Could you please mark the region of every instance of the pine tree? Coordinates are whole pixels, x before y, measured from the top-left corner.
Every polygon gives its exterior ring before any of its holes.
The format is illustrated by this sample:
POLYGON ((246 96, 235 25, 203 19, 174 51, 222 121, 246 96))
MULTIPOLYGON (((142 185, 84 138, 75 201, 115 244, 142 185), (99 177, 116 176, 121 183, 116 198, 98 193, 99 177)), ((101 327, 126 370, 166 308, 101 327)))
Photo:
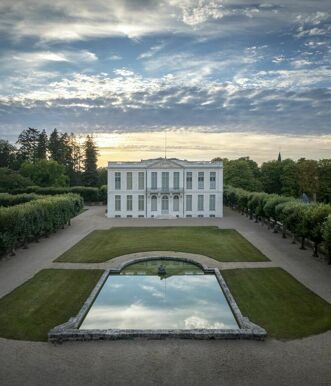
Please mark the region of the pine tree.
POLYGON ((48 149, 50 153, 50 158, 60 163, 62 163, 62 157, 61 152, 62 154, 61 147, 61 142, 59 134, 57 130, 58 129, 54 129, 52 133, 50 135, 48 145, 48 149))
POLYGON ((37 147, 36 152, 37 159, 41 159, 40 160, 48 158, 47 157, 48 138, 48 137, 45 130, 44 130, 39 134, 37 147))
POLYGON ((85 185, 90 186, 96 186, 98 181, 97 164, 97 159, 98 153, 97 148, 94 142, 93 137, 88 135, 84 144, 84 151, 85 155, 84 162, 84 167, 83 180, 85 185))
POLYGON ((38 159, 37 154, 37 150, 39 141, 39 137, 40 133, 37 129, 31 128, 22 131, 18 138, 17 144, 20 146, 18 152, 18 158, 20 162, 29 161, 34 162, 38 159))
POLYGON ((11 168, 13 166, 16 156, 16 148, 12 145, 6 140, 4 140, 0 139, 0 167, 7 167, 11 168))

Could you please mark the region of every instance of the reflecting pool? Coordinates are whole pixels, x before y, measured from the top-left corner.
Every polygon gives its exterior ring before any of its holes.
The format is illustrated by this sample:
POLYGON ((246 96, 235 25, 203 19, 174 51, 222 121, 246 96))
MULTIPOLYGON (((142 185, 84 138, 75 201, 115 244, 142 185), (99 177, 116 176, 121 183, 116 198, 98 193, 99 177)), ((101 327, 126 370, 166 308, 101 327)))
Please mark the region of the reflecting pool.
POLYGON ((152 271, 146 272, 146 267, 140 266, 134 267, 130 266, 119 275, 110 275, 104 284, 82 323, 79 329, 198 329, 202 328, 211 329, 235 329, 239 328, 215 275, 211 274, 196 274, 200 269, 196 267, 197 271, 190 274, 177 274, 169 275, 169 266, 166 275, 158 275, 152 271), (143 271, 145 268, 144 274, 138 274, 136 269, 143 271))

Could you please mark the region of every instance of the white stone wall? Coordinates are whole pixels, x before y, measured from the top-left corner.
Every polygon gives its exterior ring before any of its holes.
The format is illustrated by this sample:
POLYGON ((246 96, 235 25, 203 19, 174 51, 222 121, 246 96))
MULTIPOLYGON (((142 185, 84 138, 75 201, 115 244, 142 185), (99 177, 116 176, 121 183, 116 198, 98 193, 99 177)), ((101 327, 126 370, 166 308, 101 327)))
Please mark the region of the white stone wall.
POLYGON ((107 213, 108 217, 120 217, 124 218, 131 217, 169 217, 223 217, 223 167, 198 167, 194 168, 172 167, 167 169, 163 168, 153 168, 139 167, 139 163, 134 167, 122 165, 117 169, 116 164, 114 162, 108 170, 108 209, 107 213), (169 190, 166 192, 162 191, 162 172, 169 172, 169 190), (115 172, 121 172, 121 190, 115 190, 115 172), (204 189, 198 189, 198 172, 204 172, 204 189), (216 172, 216 189, 210 189, 210 172, 216 172), (157 185, 157 189, 152 189, 151 182, 152 172, 157 172, 158 178, 157 185), (192 172, 192 189, 187 189, 186 184, 186 172, 192 172), (162 197, 166 195, 168 199, 169 208, 168 212, 162 211, 162 197), (209 211, 209 198, 211 194, 215 195, 215 211, 209 211), (192 195, 192 211, 186 211, 186 195, 192 195), (139 189, 138 172, 144 172, 144 189, 139 189), (115 195, 121 196, 121 211, 115 211, 115 195), (144 195, 144 211, 138 210, 138 199, 139 195, 144 195), (179 190, 174 190, 174 172, 179 172, 179 190), (151 211, 151 200, 152 196, 157 196, 157 211, 151 211), (203 194, 204 200, 204 206, 202 211, 198 210, 198 196, 203 194), (132 189, 128 191, 127 182, 127 172, 132 172, 132 189), (132 211, 127 211, 127 196, 132 194, 132 211), (175 196, 179 196, 179 210, 175 212, 173 206, 175 196))

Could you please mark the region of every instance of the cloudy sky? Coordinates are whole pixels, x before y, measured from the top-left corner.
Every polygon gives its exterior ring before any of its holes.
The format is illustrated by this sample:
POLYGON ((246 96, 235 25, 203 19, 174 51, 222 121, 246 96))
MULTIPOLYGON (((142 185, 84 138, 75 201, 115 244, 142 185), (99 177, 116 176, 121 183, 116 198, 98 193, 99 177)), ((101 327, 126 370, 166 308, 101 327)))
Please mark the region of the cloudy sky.
POLYGON ((0 137, 15 142, 18 132, 27 127, 45 128, 49 132, 55 127, 64 131, 72 131, 78 134, 93 133, 101 149, 101 159, 136 159, 162 155, 164 146, 164 132, 167 131, 168 155, 205 160, 217 155, 231 158, 248 155, 259 161, 276 157, 280 149, 286 156, 297 158, 301 156, 316 158, 331 157, 331 16, 331 4, 329 0, 285 0, 254 2, 246 0, 69 0, 59 0, 52 2, 45 0, 0 0, 0 137))

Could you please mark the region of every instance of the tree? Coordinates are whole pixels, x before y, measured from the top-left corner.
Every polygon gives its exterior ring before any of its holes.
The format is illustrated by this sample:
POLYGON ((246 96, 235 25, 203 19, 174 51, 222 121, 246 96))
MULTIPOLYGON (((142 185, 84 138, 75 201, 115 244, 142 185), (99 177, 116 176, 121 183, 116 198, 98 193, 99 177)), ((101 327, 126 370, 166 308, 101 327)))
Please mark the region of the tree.
POLYGON ((330 214, 325 221, 322 228, 323 236, 323 243, 326 250, 328 254, 328 263, 331 264, 331 214, 330 214))
POLYGON ((97 169, 98 177, 98 186, 107 185, 107 177, 108 171, 106 167, 102 167, 97 169))
POLYGON ((37 151, 39 140, 39 136, 40 134, 38 130, 33 128, 29 128, 22 131, 18 138, 17 144, 19 144, 19 149, 17 153, 18 158, 20 162, 28 161, 35 162, 37 158, 38 160, 37 151))
POLYGON ((261 177, 263 188, 264 191, 268 193, 273 193, 280 194, 281 192, 281 181, 282 163, 279 161, 267 161, 269 162, 264 162, 261 167, 261 177))
POLYGON ((228 161, 224 167, 224 182, 234 187, 245 189, 251 191, 260 191, 262 187, 261 183, 256 176, 256 172, 254 166, 250 160, 244 159, 240 159, 236 160, 232 160, 228 161))
POLYGON ((63 155, 61 139, 57 129, 54 129, 52 133, 50 135, 48 145, 48 149, 50 154, 50 158, 55 161, 59 163, 63 163, 63 155))
POLYGON ((26 178, 21 175, 17 172, 9 169, 5 167, 1 167, 3 168, 0 168, 0 192, 8 192, 14 189, 18 189, 27 187, 33 185, 33 182, 28 178, 26 178))
POLYGON ((66 186, 68 182, 68 178, 65 174, 65 167, 57 162, 53 160, 39 160, 33 163, 26 161, 21 165, 20 172, 23 176, 29 178, 36 184, 40 186, 46 187, 51 186, 66 186))
POLYGON ((299 192, 298 181, 298 175, 296 162, 290 159, 286 159, 283 161, 281 161, 281 173, 280 178, 281 190, 281 194, 284 195, 288 196, 297 197, 299 192))
POLYGON ((317 195, 318 201, 329 203, 331 203, 331 159, 323 159, 318 162, 318 174, 319 186, 319 190, 317 195))
POLYGON ((5 140, 0 140, 0 167, 11 167, 13 164, 15 160, 16 156, 16 148, 7 141, 5 140))
POLYGON ((322 227, 324 222, 330 213, 331 209, 329 205, 325 204, 310 204, 309 206, 308 204, 304 213, 304 226, 308 232, 307 236, 310 240, 314 242, 314 251, 313 256, 318 258, 318 248, 323 239, 322 227))
POLYGON ((83 180, 86 186, 96 186, 98 182, 97 163, 97 159, 98 153, 97 148, 94 142, 93 137, 88 135, 84 144, 84 151, 85 155, 84 162, 84 167, 83 180))
POLYGON ((38 139, 38 141, 36 151, 36 158, 39 159, 46 159, 47 157, 48 138, 48 137, 45 130, 44 130, 39 134, 38 139))
POLYGON ((297 163, 299 194, 305 193, 312 199, 316 200, 316 195, 319 189, 318 186, 319 186, 318 169, 318 165, 317 161, 313 160, 307 160, 303 158, 300 158, 297 163))

